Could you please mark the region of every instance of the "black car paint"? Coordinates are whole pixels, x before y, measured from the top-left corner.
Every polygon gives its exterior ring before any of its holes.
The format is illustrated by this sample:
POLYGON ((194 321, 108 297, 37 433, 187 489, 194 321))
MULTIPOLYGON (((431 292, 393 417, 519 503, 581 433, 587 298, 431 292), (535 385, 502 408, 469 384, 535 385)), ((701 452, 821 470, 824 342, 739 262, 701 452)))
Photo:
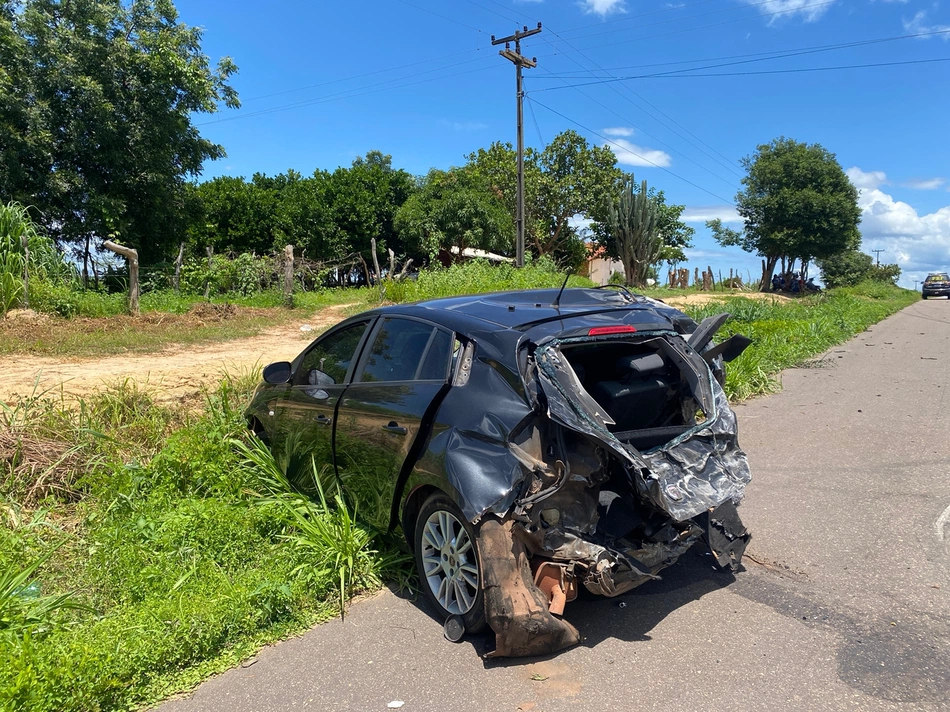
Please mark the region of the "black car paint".
MULTIPOLYGON (((697 326, 688 316, 657 301, 609 292, 566 290, 557 306, 552 305, 558 290, 532 290, 463 297, 374 309, 347 320, 313 343, 317 343, 354 323, 370 320, 347 372, 345 382, 332 387, 323 405, 334 409, 330 416, 308 401, 307 384, 262 385, 249 408, 249 415, 259 422, 285 467, 305 467, 310 456, 322 456, 362 515, 374 524, 392 529, 418 504, 412 495, 438 489, 450 496, 468 520, 475 522, 487 512, 504 513, 523 494, 524 462, 510 446, 547 405, 529 390, 523 375, 525 355, 536 343, 585 337, 592 327, 626 324, 640 332, 690 334, 697 326), (430 384, 421 390, 418 383, 389 383, 382 390, 402 389, 398 396, 383 396, 378 385, 353 383, 382 317, 417 319, 450 330, 465 344, 474 343, 474 361, 466 385, 430 384), (410 428, 404 436, 386 433, 382 440, 365 437, 391 423, 410 428), (362 468, 353 473, 341 459, 344 442, 348 452, 359 451, 362 468), (298 436, 289 441, 285 431, 294 417, 306 422, 298 436), (401 439, 398 450, 405 458, 400 465, 393 457, 393 440, 401 439), (361 391, 375 394, 371 403, 362 403, 354 397, 361 391), (329 430, 331 454, 327 458, 324 443, 329 430), (319 415, 331 418, 332 423, 316 422, 319 415), (346 421, 341 428, 341 410, 346 421)), ((291 365, 296 382, 305 350, 291 365)))

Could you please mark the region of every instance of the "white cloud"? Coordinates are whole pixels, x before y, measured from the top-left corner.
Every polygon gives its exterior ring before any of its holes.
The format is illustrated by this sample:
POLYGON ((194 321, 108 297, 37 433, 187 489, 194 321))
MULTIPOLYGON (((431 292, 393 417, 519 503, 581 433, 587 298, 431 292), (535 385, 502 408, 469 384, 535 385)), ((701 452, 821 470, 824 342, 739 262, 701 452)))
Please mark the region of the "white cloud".
MULTIPOLYGON (((862 250, 867 253, 870 249, 883 249, 881 261, 900 265, 904 273, 900 282, 908 287, 914 279, 920 279, 930 271, 947 269, 950 264, 950 206, 946 206, 928 214, 921 215, 909 204, 896 199, 879 189, 879 185, 872 187, 859 187, 859 203, 862 213, 862 221, 859 227, 862 235, 862 250)), ((853 183, 852 170, 865 175, 885 175, 881 172, 866 173, 855 168, 848 171, 853 183)))
POLYGON ((763 3, 759 0, 743 0, 748 4, 756 6, 762 14, 769 17, 768 24, 772 25, 781 20, 796 15, 803 17, 805 22, 813 22, 820 18, 831 7, 827 0, 773 0, 763 3))
POLYGON ((580 5, 583 10, 586 14, 595 14, 603 16, 615 13, 625 13, 626 11, 624 0, 581 0, 580 5))
POLYGON ((612 127, 603 129, 602 133, 608 136, 617 137, 631 137, 634 133, 634 129, 627 127, 612 127))
POLYGON ((643 166, 668 167, 671 163, 670 155, 661 150, 645 148, 632 143, 622 138, 618 138, 605 143, 614 153, 619 163, 632 166, 643 166))
POLYGON ((929 179, 914 179, 906 181, 903 185, 906 187, 919 190, 935 190, 943 186, 946 181, 942 178, 937 177, 929 179))
POLYGON ((859 189, 875 189, 882 185, 887 183, 886 174, 882 171, 874 171, 866 172, 857 167, 852 167, 846 170, 846 175, 854 186, 859 189))
MULTIPOLYGON (((917 12, 911 20, 903 20, 903 26, 905 31, 912 34, 931 33, 943 33, 941 38, 945 40, 950 40, 950 25, 942 25, 938 24, 928 25, 926 21, 927 15, 926 11, 922 10, 917 12)), ((929 39, 927 36, 919 39, 929 39)))
POLYGON ((708 206, 687 207, 683 212, 681 216, 681 220, 688 223, 704 223, 710 220, 719 219, 724 223, 741 223, 742 219, 736 211, 735 206, 729 205, 714 205, 708 206))

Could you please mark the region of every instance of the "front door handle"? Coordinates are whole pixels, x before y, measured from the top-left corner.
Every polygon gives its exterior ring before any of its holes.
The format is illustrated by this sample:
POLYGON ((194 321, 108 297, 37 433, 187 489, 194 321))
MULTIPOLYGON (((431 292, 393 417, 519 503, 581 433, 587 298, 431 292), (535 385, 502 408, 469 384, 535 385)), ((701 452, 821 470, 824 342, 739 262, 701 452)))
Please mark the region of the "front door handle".
POLYGON ((395 421, 391 421, 386 425, 381 427, 388 432, 396 433, 398 434, 405 435, 409 432, 406 427, 399 426, 395 421))
POLYGON ((322 425, 328 425, 332 422, 331 418, 325 416, 321 414, 321 415, 316 416, 315 421, 322 425))

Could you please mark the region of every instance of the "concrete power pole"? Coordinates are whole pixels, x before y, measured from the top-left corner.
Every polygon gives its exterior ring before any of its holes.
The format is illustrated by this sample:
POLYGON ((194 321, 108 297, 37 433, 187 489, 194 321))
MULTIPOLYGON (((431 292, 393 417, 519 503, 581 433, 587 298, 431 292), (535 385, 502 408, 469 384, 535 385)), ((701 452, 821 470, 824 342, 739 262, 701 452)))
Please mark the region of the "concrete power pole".
POLYGON ((492 35, 491 40, 493 46, 505 43, 505 48, 498 53, 513 63, 516 68, 517 128, 517 189, 516 200, 517 204, 516 227, 517 231, 516 246, 516 267, 524 267, 525 235, 524 202, 524 166, 523 111, 523 87, 522 68, 533 68, 537 66, 536 58, 528 59, 520 54, 520 39, 540 33, 543 29, 539 21, 537 28, 528 30, 527 26, 507 37, 497 39, 492 35), (510 48, 510 41, 515 41, 515 48, 513 52, 510 48))
POLYGON ((880 263, 880 261, 879 256, 881 252, 886 251, 883 249, 873 249, 869 251, 876 253, 875 254, 877 259, 876 264, 878 267, 880 263))

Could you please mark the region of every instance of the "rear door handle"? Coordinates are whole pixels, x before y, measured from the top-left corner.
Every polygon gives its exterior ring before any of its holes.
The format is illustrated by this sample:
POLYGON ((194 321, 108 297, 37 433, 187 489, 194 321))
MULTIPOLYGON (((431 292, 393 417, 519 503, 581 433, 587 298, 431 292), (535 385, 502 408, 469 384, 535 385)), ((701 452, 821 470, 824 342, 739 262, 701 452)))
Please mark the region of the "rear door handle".
POLYGON ((388 432, 396 433, 398 434, 405 435, 409 432, 406 427, 399 426, 395 421, 391 421, 386 425, 381 427, 388 432))
POLYGON ((318 415, 315 419, 316 422, 322 425, 328 425, 332 422, 331 418, 327 417, 323 415, 318 415))

